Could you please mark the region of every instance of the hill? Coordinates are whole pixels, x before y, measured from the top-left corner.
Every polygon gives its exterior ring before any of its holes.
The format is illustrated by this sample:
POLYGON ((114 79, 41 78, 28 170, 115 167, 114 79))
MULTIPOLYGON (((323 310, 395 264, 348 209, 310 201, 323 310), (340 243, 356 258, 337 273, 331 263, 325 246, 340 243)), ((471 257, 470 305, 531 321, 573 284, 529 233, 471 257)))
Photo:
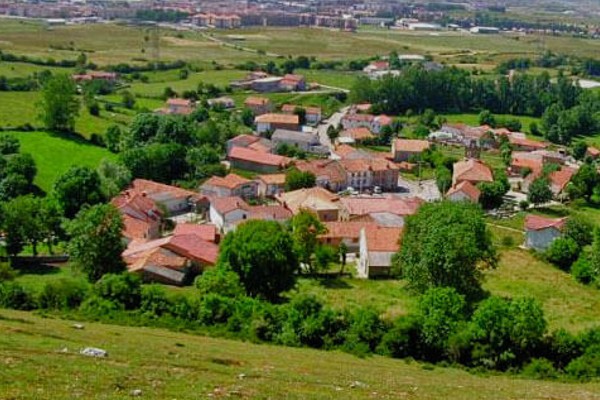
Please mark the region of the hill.
POLYGON ((506 376, 475 376, 459 369, 431 367, 417 363, 376 357, 362 359, 342 353, 259 345, 171 332, 158 329, 124 327, 89 323, 81 330, 73 329, 73 322, 39 317, 30 313, 0 310, 0 361, 2 365, 0 376, 0 398, 39 399, 95 398, 109 399, 128 398, 132 390, 141 389, 143 399, 171 399, 240 397, 245 398, 327 399, 333 398, 424 399, 452 398, 457 399, 497 399, 516 398, 539 399, 600 399, 600 383, 576 384, 528 380, 506 376), (99 347, 110 352, 107 359, 90 358, 79 354, 79 350, 89 346, 99 347))

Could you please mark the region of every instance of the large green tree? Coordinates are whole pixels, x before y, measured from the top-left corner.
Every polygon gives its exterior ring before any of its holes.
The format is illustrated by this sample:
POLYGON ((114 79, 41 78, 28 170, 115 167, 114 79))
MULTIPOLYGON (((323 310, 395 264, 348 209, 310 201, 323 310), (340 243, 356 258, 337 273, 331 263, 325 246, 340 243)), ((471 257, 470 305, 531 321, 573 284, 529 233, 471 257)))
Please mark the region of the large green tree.
POLYGON ((497 255, 482 212, 479 206, 463 202, 444 202, 424 204, 416 214, 407 218, 398 256, 394 258, 396 266, 414 289, 423 292, 431 287, 453 287, 458 293, 471 297, 476 297, 481 294, 481 267, 495 267, 497 263, 497 255))
POLYGON ((74 130, 75 120, 78 115, 80 105, 76 95, 76 88, 75 84, 69 76, 65 74, 57 74, 46 81, 42 89, 40 107, 40 113, 39 117, 47 129, 51 131, 63 131, 70 132, 74 130))
POLYGON ((302 172, 297 169, 293 168, 286 173, 285 182, 285 191, 292 191, 304 188, 309 188, 314 187, 316 183, 316 179, 315 175, 310 172, 302 172))
POLYGON ((528 201, 536 205, 546 203, 552 200, 553 196, 548 179, 544 177, 539 177, 541 178, 537 178, 530 184, 527 196, 528 201))
POLYGON ((74 166, 58 178, 53 187, 54 194, 66 217, 71 218, 75 216, 84 205, 94 205, 103 201, 104 197, 102 193, 100 177, 96 171, 88 167, 82 166, 74 166))
POLYGON ((269 300, 276 300, 281 292, 291 289, 294 285, 296 280, 296 275, 299 269, 299 263, 294 248, 293 240, 290 234, 282 225, 272 221, 254 220, 242 224, 233 232, 228 234, 221 244, 218 264, 222 267, 230 268, 239 275, 240 280, 248 295, 253 296, 263 297, 269 300))
POLYGON ((67 232, 70 238, 69 247, 69 253, 73 262, 85 273, 89 280, 94 282, 98 280, 106 273, 121 273, 126 268, 121 256, 125 248, 122 236, 123 223, 119 212, 113 205, 97 205, 80 210, 74 220, 67 224, 67 232))
POLYGON ((294 246, 295 250, 298 255, 300 262, 304 264, 310 272, 315 272, 313 267, 314 263, 312 258, 317 248, 318 243, 317 239, 318 235, 325 233, 327 230, 315 214, 305 210, 302 210, 293 217, 291 222, 292 236, 294 240, 294 246))

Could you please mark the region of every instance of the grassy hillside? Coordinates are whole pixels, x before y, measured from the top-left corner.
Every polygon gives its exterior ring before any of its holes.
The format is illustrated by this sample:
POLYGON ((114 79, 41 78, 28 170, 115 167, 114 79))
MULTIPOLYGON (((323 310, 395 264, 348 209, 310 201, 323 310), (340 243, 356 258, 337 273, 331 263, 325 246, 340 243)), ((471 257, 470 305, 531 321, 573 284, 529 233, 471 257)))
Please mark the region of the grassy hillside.
POLYGON ((103 148, 93 145, 86 141, 74 138, 68 138, 44 132, 10 132, 8 133, 18 138, 21 144, 21 151, 32 154, 38 170, 34 183, 45 191, 49 191, 57 177, 74 165, 83 166, 97 167, 102 159, 106 158, 110 159, 116 156, 103 148))
POLYGON ((40 318, 29 313, 0 310, 0 398, 36 399, 67 399, 76 398, 119 399, 128 398, 132 390, 141 389, 143 399, 185 399, 234 397, 252 399, 360 399, 367 398, 390 399, 437 399, 442 398, 465 399, 549 399, 600 399, 600 383, 574 384, 528 380, 506 376, 475 376, 459 369, 430 367, 418 363, 375 357, 364 359, 341 353, 258 345, 170 332, 158 329, 136 328, 86 323, 83 330, 73 329, 71 321, 40 318), (101 347, 110 353, 107 359, 95 359, 80 355, 79 350, 89 346, 101 347))

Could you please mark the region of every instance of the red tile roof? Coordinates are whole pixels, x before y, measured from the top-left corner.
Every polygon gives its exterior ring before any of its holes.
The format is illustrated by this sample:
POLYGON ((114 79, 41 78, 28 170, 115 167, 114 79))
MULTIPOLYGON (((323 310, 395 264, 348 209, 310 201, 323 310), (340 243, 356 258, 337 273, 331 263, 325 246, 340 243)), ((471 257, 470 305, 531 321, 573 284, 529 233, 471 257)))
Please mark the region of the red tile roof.
POLYGON ((249 219, 265 219, 267 220, 271 219, 281 221, 290 219, 292 216, 292 212, 288 209, 281 205, 259 205, 255 206, 249 206, 249 219))
POLYGON ((298 161, 295 165, 297 169, 303 172, 309 172, 315 175, 317 178, 324 177, 331 182, 336 183, 346 183, 346 173, 339 161, 331 160, 312 160, 310 161, 298 161))
POLYGON ((370 252, 396 252, 399 248, 399 240, 402 233, 402 228, 388 227, 382 227, 373 226, 365 228, 365 233, 367 245, 367 250, 370 252))
POLYGON ((345 197, 340 199, 340 201, 350 215, 364 215, 373 213, 388 212, 393 214, 405 216, 415 214, 419 207, 423 204, 423 200, 416 198, 389 198, 371 197, 367 198, 355 197, 345 197))
POLYGON ((481 191, 469 181, 463 181, 450 188, 446 195, 448 197, 456 193, 461 192, 465 194, 474 202, 478 202, 481 194, 481 191))
POLYGON ((163 197, 166 195, 173 198, 185 198, 189 197, 197 199, 201 199, 205 197, 193 191, 186 190, 178 187, 143 179, 135 179, 132 184, 132 189, 140 193, 145 193, 148 197, 152 199, 157 196, 163 197))
POLYGON ((364 127, 360 127, 356 128, 353 128, 344 130, 340 134, 341 137, 348 137, 353 139, 356 141, 364 140, 365 139, 374 138, 374 136, 368 128, 364 127))
POLYGON ((163 247, 168 249, 179 255, 187 258, 193 261, 214 265, 216 263, 218 256, 219 248, 216 244, 203 240, 194 234, 185 234, 183 235, 176 235, 172 236, 167 244, 163 245, 163 247))
POLYGON ((217 229, 215 225, 209 224, 199 224, 185 223, 181 223, 176 225, 173 235, 177 236, 180 235, 187 235, 192 234, 198 236, 200 239, 211 242, 216 242, 217 236, 217 229))
POLYGON ((239 186, 252 182, 251 180, 242 177, 234 173, 230 173, 224 177, 214 176, 207 180, 202 186, 210 186, 223 187, 229 189, 234 189, 239 186))
POLYGON ((548 147, 548 143, 527 139, 518 138, 511 136, 509 136, 509 143, 515 146, 519 146, 524 147, 536 149, 544 149, 548 147))
POLYGON ((567 218, 562 218, 554 219, 532 214, 528 214, 525 219, 525 230, 532 230, 536 231, 551 228, 555 228, 561 230, 564 228, 567 218))
POLYGON ((558 193, 562 192, 568 183, 569 183, 576 172, 576 170, 572 168, 563 166, 560 170, 554 171, 548 175, 551 185, 557 188, 558 193))
POLYGON ((294 114, 286 114, 268 113, 256 117, 255 120, 256 123, 265 123, 288 124, 294 124, 299 125, 299 116, 294 114))
POLYGON ((327 230, 327 232, 319 236, 322 238, 341 238, 358 239, 360 236, 360 231, 364 228, 371 227, 375 227, 377 224, 370 222, 364 223, 366 222, 343 221, 345 222, 325 222, 324 224, 327 230))
POLYGON ((466 180, 473 182, 493 182, 493 175, 491 170, 489 167, 479 160, 473 159, 461 161, 454 164, 453 178, 453 182, 457 183, 461 181, 466 180))
POLYGON ((166 101, 168 105, 184 107, 191 107, 192 105, 192 101, 188 99, 176 98, 170 98, 166 101))
POLYGON ((249 206, 244 200, 237 196, 228 197, 214 198, 211 199, 211 206, 218 212, 223 215, 238 209, 247 210, 249 209, 249 206))
POLYGON ((250 149, 241 147, 233 147, 230 151, 228 158, 231 159, 235 159, 243 161, 246 161, 258 164, 282 167, 284 167, 289 164, 290 160, 285 157, 277 155, 265 153, 250 149))
POLYGON ((265 174, 263 175, 258 175, 256 179, 260 180, 266 184, 271 185, 284 185, 286 176, 285 174, 265 174))
POLYGON ((250 96, 243 103, 247 106, 263 106, 267 105, 271 103, 270 99, 262 97, 250 96))
POLYGON ((430 148, 430 144, 428 141, 424 140, 400 139, 396 139, 394 142, 394 148, 396 152, 401 151, 403 152, 420 153, 430 148))
POLYGON ((594 147, 588 146, 587 149, 587 154, 594 158, 597 158, 599 155, 600 157, 600 149, 598 149, 594 147))
POLYGON ((228 141, 228 144, 232 145, 236 145, 242 147, 247 147, 254 143, 258 142, 261 138, 258 136, 250 135, 246 134, 242 134, 233 138, 228 141))

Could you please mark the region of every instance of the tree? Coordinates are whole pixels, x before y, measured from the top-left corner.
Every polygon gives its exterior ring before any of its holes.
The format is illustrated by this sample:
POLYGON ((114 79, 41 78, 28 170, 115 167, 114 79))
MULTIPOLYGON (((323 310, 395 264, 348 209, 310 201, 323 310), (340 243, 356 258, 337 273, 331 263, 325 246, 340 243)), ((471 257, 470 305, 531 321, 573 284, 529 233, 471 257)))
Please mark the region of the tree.
POLYGON ((244 125, 248 127, 252 127, 254 124, 254 114, 251 109, 248 108, 244 108, 241 113, 240 116, 241 120, 244 125))
POLYGON ((342 276, 344 272, 344 270, 347 260, 348 249, 346 244, 342 241, 339 246, 338 248, 338 252, 340 260, 340 271, 339 275, 342 276))
POLYGON ((298 116, 299 120, 299 124, 302 125, 306 124, 306 109, 302 107, 298 106, 294 108, 293 113, 293 114, 298 116))
POLYGON ((590 252, 588 257, 589 263, 589 268, 590 270, 589 274, 593 276, 600 280, 600 228, 596 227, 593 232, 593 240, 590 252))
POLYGON ((112 125, 108 127, 104 136, 105 142, 108 150, 114 153, 118 153, 120 149, 120 145, 122 133, 118 125, 112 125))
POLYGON ((583 160, 586 154, 587 150, 587 144, 583 141, 579 141, 573 145, 572 151, 573 157, 577 160, 583 160))
POLYGON ((581 251, 580 246, 571 237, 561 237, 554 240, 545 252, 545 256, 548 261, 563 270, 569 271, 572 265, 577 259, 581 251))
POLYGON ((93 205, 105 200, 101 190, 101 183, 100 178, 97 172, 89 167, 81 166, 73 166, 58 178, 53 187, 54 194, 63 211, 64 215, 68 218, 74 217, 84 205, 93 205))
POLYGON ((291 289, 294 285, 299 267, 298 259, 294 249, 294 242, 289 232, 281 225, 274 221, 252 220, 239 226, 235 231, 228 234, 223 241, 220 247, 218 266, 230 268, 238 274, 247 294, 254 297, 263 297, 271 301, 276 300, 281 292, 291 289))
POLYGON ((600 184, 600 176, 596 170, 595 166, 589 163, 584 163, 578 170, 573 177, 571 181, 571 188, 569 188, 569 195, 575 198, 581 197, 587 200, 589 200, 592 196, 596 187, 600 184))
POLYGON ((539 177, 534 180, 529 187, 527 198, 528 201, 536 205, 546 203, 552 200, 553 194, 550 188, 549 182, 547 178, 543 177, 539 177))
POLYGON ((564 231, 564 236, 572 239, 582 248, 588 245, 592 244, 593 238, 594 225, 587 219, 581 215, 571 215, 567 220, 565 224, 564 231))
POLYGON ((125 265, 122 259, 121 255, 125 248, 122 238, 123 223, 120 212, 111 204, 97 205, 82 209, 66 227, 70 239, 69 246, 69 252, 71 259, 86 275, 90 281, 94 282, 99 280, 106 273, 122 273, 125 269, 125 265))
POLYGON ((19 153, 20 148, 20 144, 19 140, 15 137, 11 136, 7 134, 0 134, 0 156, 19 153))
POLYGON ((480 125, 487 125, 493 128, 496 126, 496 120, 492 113, 488 110, 484 110, 479 114, 478 119, 480 125))
POLYGON ((58 74, 52 76, 43 86, 41 94, 40 113, 39 117, 47 129, 51 131, 62 131, 71 132, 74 130, 75 120, 79 113, 80 104, 75 95, 76 91, 76 86, 70 77, 65 74, 58 74))
MULTIPOLYGON (((315 272, 313 266, 312 257, 315 252, 318 243, 317 239, 319 235, 324 233, 327 231, 325 227, 320 221, 316 215, 306 210, 302 210, 292 218, 291 225, 292 237, 294 241, 294 248, 301 263, 308 267, 309 272, 315 272)), ((326 254, 322 254, 322 257, 325 258, 326 254)))
POLYGON ((421 336, 422 340, 430 349, 430 358, 435 360, 441 358, 448 347, 448 341, 465 319, 466 313, 466 302, 464 296, 457 293, 455 289, 446 287, 429 288, 420 299, 418 306, 418 314, 421 321, 421 336))
POLYGON ((20 154, 16 154, 9 157, 5 167, 4 173, 8 176, 9 175, 18 175, 24 178, 29 186, 31 185, 37 173, 37 168, 35 164, 34 160, 31 154, 27 153, 22 153, 20 154))
POLYGON ((123 91, 121 97, 121 101, 124 107, 128 109, 133 109, 135 105, 136 101, 135 97, 131 92, 127 91, 123 91))
POLYGON ((330 140, 333 141, 338 138, 340 133, 338 129, 332 125, 330 125, 327 129, 327 134, 330 140))
POLYGON ((444 194, 449 190, 452 185, 452 173, 449 169, 442 165, 441 165, 436 168, 436 184, 440 192, 444 194))
POLYGON ((105 159, 103 159, 97 169, 97 172, 100 179, 100 188, 104 198, 109 199, 114 197, 130 183, 132 178, 131 173, 123 164, 105 159))
POLYGON ((407 218, 402 239, 400 252, 394 261, 396 269, 400 270, 412 287, 421 292, 431 287, 454 287, 457 292, 470 298, 475 298, 481 294, 481 266, 496 267, 497 257, 482 211, 478 206, 464 202, 453 202, 445 201, 438 203, 429 203, 422 206, 416 214, 407 218))
POLYGON ((511 300, 492 296, 481 302, 471 318, 470 330, 472 338, 478 351, 473 354, 475 362, 497 368, 504 369, 527 360, 541 342, 547 328, 547 324, 541 306, 533 298, 522 298, 511 300))
POLYGON ((313 188, 316 184, 316 179, 315 175, 310 172, 302 172, 294 168, 289 170, 286 174, 285 181, 285 191, 292 191, 304 188, 313 188))

